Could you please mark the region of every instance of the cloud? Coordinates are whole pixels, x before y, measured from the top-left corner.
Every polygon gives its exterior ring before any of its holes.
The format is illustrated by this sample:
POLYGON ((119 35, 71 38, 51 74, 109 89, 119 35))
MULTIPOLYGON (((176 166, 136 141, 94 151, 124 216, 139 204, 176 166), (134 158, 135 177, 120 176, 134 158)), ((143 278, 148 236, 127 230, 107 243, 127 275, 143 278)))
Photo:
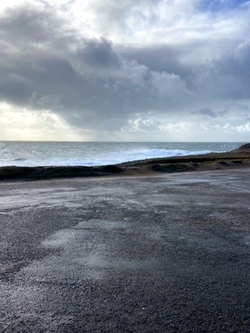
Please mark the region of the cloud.
POLYGON ((3 100, 32 109, 49 109, 64 116, 66 120, 73 124, 85 125, 101 129, 114 126, 120 126, 134 112, 141 112, 150 110, 155 108, 165 110, 168 105, 175 107, 174 93, 177 92, 186 98, 188 94, 185 84, 178 75, 165 72, 156 72, 134 60, 127 59, 116 51, 110 41, 104 38, 96 39, 82 38, 76 41, 75 35, 70 36, 58 31, 58 18, 50 13, 45 12, 39 13, 40 19, 36 21, 37 11, 30 8, 29 10, 20 8, 16 16, 12 16, 10 10, 2 22, 2 37, 7 42, 13 40, 19 24, 28 17, 32 17, 31 24, 35 31, 42 32, 50 26, 51 40, 43 39, 43 34, 39 32, 39 46, 33 31, 28 35, 29 30, 25 28, 26 34, 26 39, 30 42, 20 47, 17 52, 11 52, 6 49, 2 52, 6 59, 0 68, 3 79, 0 84, 0 95, 3 100), (53 44, 57 45, 62 44, 63 53, 52 48, 53 44), (15 29, 9 29, 15 25, 15 29))
POLYGON ((122 60, 119 56, 113 49, 112 42, 108 40, 103 37, 99 39, 95 39, 95 38, 87 40, 82 40, 81 44, 76 51, 75 56, 74 54, 75 60, 75 69, 83 74, 89 71, 93 73, 97 73, 101 71, 108 73, 112 70, 119 70, 122 65, 122 60))
POLYGON ((208 108, 205 108, 200 110, 196 112, 195 113, 195 114, 199 114, 205 116, 205 117, 209 117, 216 118, 217 117, 215 112, 208 108))
POLYGON ((218 123, 221 129, 226 125, 226 117, 238 128, 244 127, 246 119, 249 119, 250 45, 247 34, 249 27, 248 16, 250 9, 246 2, 236 6, 235 2, 221 2, 220 8, 214 8, 213 2, 207 7, 200 1, 160 1, 146 0, 142 3, 127 0, 120 4, 112 0, 76 1, 27 1, 24 6, 16 4, 0 13, 0 100, 12 106, 16 118, 18 108, 37 115, 46 114, 52 115, 84 137, 85 133, 97 133, 90 136, 100 138, 100 133, 107 135, 112 132, 114 138, 125 136, 125 132, 158 132, 165 136, 169 130, 176 139, 174 133, 180 131, 193 138, 190 132, 204 124, 204 116, 209 122, 209 126, 203 126, 203 130, 215 130, 218 123))

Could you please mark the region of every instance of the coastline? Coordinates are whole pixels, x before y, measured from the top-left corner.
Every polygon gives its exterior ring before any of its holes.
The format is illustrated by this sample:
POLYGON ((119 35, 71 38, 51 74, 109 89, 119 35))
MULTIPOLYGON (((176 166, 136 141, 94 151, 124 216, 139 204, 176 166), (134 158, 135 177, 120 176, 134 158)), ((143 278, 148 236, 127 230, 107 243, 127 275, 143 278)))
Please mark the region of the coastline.
POLYGON ((10 166, 0 167, 0 181, 13 180, 27 181, 28 180, 46 180, 60 178, 92 177, 109 176, 133 176, 148 175, 152 176, 161 173, 195 172, 199 171, 218 170, 241 168, 246 168, 250 167, 250 144, 245 144, 237 149, 229 152, 219 153, 211 153, 198 155, 194 155, 171 157, 140 160, 113 165, 86 167, 88 166, 42 166, 30 167, 10 166))

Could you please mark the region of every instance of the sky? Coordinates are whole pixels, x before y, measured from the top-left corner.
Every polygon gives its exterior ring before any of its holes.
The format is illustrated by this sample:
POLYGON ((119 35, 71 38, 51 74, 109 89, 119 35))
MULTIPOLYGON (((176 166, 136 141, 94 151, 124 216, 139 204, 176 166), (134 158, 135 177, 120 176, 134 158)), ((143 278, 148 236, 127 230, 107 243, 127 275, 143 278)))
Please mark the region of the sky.
POLYGON ((0 140, 69 141, 217 141, 250 142, 250 0, 122 0, 1 0, 0 5, 0 140))

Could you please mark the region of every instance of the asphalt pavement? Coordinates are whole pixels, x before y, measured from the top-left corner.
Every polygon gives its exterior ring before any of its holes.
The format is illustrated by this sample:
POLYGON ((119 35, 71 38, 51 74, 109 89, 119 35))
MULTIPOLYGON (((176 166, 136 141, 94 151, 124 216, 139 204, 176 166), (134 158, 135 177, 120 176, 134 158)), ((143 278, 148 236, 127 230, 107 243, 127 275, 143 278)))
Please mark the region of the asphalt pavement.
POLYGON ((173 174, 154 177, 123 177, 20 182, 0 182, 0 332, 22 333, 127 332, 167 332, 250 332, 250 169, 173 174))

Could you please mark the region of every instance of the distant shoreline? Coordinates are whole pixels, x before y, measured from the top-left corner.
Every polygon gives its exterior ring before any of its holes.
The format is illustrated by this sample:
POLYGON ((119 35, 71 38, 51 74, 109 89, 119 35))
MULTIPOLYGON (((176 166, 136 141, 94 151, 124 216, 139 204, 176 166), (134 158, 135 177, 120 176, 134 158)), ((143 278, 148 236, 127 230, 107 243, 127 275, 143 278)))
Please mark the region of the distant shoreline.
POLYGON ((246 144, 233 151, 222 153, 211 153, 198 155, 194 155, 149 159, 123 163, 114 165, 98 166, 92 166, 88 167, 84 166, 44 166, 36 167, 6 166, 0 168, 0 181, 15 180, 25 181, 32 180, 45 180, 59 178, 91 177, 110 176, 116 176, 121 175, 126 176, 155 175, 161 173, 170 173, 187 172, 211 170, 219 170, 241 168, 245 168, 250 166, 250 144, 246 144))

